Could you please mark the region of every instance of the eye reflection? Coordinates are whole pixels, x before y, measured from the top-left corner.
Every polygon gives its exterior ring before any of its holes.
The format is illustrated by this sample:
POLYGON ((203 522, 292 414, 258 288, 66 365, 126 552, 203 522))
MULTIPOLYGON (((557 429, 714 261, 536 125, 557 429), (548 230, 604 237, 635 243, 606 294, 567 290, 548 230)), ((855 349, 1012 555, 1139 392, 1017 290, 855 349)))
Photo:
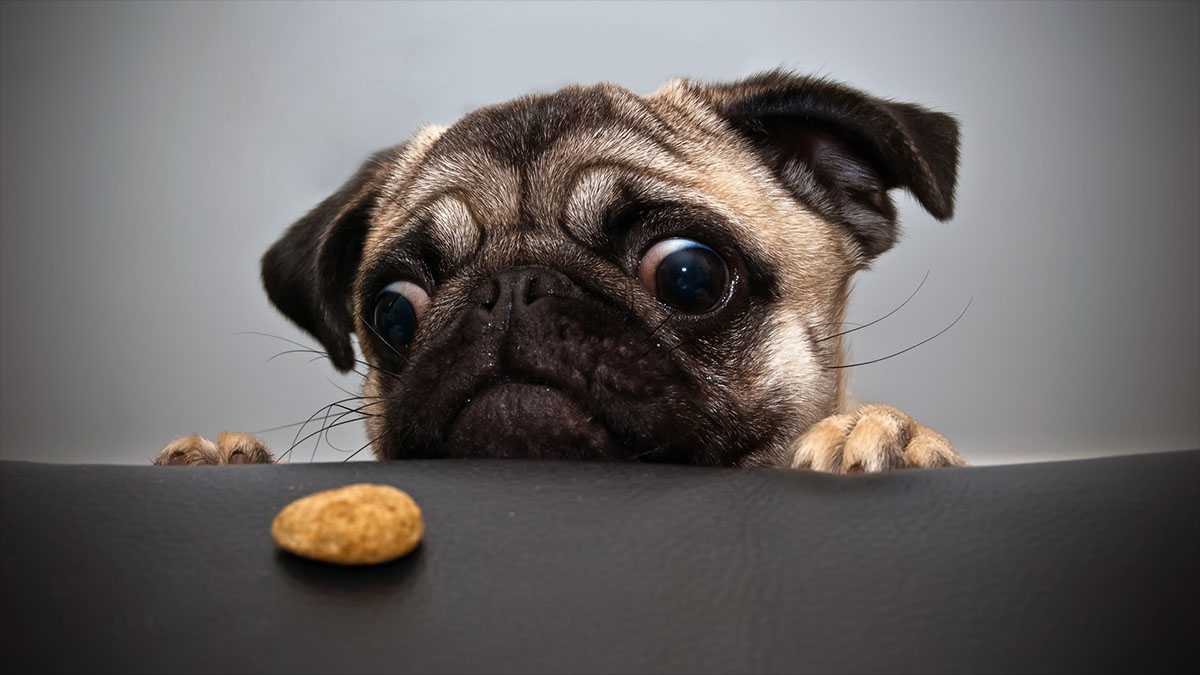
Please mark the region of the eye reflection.
POLYGON ((729 271, 723 258, 712 249, 696 241, 680 238, 671 238, 657 243, 648 250, 639 264, 638 276, 643 285, 660 301, 667 305, 686 312, 699 314, 712 310, 721 302, 727 293, 730 281, 729 271))

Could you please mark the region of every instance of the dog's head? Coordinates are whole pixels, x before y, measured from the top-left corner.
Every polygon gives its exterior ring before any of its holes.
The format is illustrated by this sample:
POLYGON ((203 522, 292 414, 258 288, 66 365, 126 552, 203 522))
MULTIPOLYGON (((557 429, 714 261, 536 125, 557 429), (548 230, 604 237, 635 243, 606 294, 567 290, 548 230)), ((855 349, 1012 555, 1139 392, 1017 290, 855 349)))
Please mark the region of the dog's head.
POLYGON ((318 339, 341 371, 356 365, 350 334, 356 335, 367 366, 368 428, 378 458, 457 456, 628 459, 722 465, 774 462, 809 425, 834 412, 841 392, 839 331, 852 274, 891 246, 899 234, 889 189, 906 188, 939 220, 952 214, 959 134, 953 118, 912 105, 883 101, 830 82, 775 71, 732 84, 708 85, 676 80, 645 98, 608 84, 571 88, 476 110, 449 128, 428 127, 400 146, 378 153, 344 186, 289 229, 263 258, 263 279, 270 298, 283 313, 318 339))

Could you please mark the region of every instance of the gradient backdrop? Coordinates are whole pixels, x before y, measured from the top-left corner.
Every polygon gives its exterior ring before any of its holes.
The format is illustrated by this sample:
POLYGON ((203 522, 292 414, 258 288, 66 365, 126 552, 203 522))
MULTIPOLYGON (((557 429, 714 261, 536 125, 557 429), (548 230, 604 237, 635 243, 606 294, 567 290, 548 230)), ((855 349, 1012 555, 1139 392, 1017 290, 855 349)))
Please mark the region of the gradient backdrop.
MULTIPOLYGON (((870 321, 900 304, 929 271, 926 287, 897 315, 852 337, 853 357, 863 361, 905 348, 944 328, 972 298, 970 310, 953 331, 900 357, 852 371, 856 398, 892 403, 948 435, 970 461, 981 464, 1200 447, 1200 9, 1197 4, 867 3, 330 4, 90 3, 3 4, 0 57, 0 283, 2 287, 0 457, 49 461, 145 463, 169 440, 185 433, 261 429, 299 421, 357 384, 301 353, 266 360, 289 345, 240 331, 260 331, 312 343, 271 308, 258 282, 258 257, 285 227, 341 184, 370 152, 402 140, 424 122, 450 123, 473 107, 575 82, 612 81, 644 94, 674 75, 730 80, 779 65, 830 76, 879 95, 917 102, 960 116, 964 137, 957 217, 941 225, 903 196, 904 241, 858 278, 850 320, 870 321)), ((353 451, 365 441, 358 424, 333 435, 333 444, 353 451)), ((277 452, 291 443, 292 429, 262 434, 277 452)), ((314 457, 331 462, 346 455, 322 443, 314 457)), ((295 459, 313 457, 311 442, 295 459)))

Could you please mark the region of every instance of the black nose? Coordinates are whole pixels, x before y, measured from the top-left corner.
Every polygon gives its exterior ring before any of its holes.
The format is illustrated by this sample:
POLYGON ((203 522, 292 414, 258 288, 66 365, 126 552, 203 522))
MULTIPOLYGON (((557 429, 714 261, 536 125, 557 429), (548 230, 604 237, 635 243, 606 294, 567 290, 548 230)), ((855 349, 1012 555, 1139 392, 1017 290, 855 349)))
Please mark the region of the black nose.
POLYGON ((525 266, 505 269, 493 275, 478 286, 471 297, 492 314, 519 314, 541 299, 554 296, 567 297, 578 297, 581 291, 565 274, 552 269, 535 266, 525 266))

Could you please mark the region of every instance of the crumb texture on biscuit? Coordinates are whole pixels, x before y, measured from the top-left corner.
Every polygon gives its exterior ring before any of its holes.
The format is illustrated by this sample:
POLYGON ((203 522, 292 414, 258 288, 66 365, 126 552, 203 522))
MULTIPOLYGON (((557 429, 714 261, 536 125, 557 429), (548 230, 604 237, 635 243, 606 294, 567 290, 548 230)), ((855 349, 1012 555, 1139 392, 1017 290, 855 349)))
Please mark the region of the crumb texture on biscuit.
POLYGON ((424 525, 421 512, 415 501, 404 492, 391 486, 370 484, 355 484, 306 496, 291 503, 278 514, 271 527, 272 536, 281 548, 293 554, 310 559, 345 565, 368 565, 389 561, 411 552, 420 542, 424 533, 424 525))

